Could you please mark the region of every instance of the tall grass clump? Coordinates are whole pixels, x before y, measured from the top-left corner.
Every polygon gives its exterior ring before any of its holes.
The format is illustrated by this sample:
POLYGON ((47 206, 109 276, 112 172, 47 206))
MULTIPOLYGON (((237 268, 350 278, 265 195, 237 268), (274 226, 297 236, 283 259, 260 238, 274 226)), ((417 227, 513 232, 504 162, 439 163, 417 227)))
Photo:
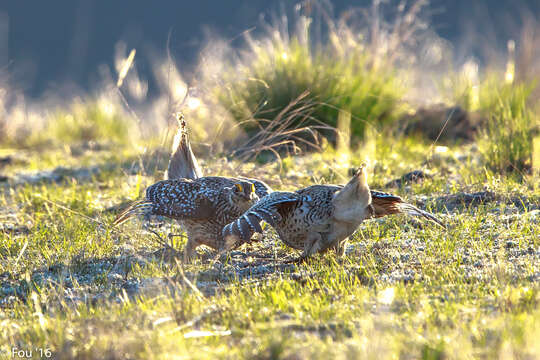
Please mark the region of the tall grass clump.
POLYGON ((533 135, 538 120, 532 110, 527 104, 534 87, 533 85, 519 84, 507 84, 497 89, 492 90, 493 94, 485 126, 479 133, 479 147, 484 157, 486 165, 493 171, 501 173, 516 171, 521 172, 528 172, 532 169, 533 145, 533 135))
POLYGON ((512 98, 513 103, 520 97, 525 96, 526 105, 533 105, 534 99, 531 98, 532 93, 536 88, 531 81, 511 81, 505 80, 505 76, 509 76, 502 71, 494 70, 487 71, 484 75, 479 73, 478 65, 474 62, 470 61, 463 65, 461 72, 451 74, 444 79, 443 92, 446 92, 446 99, 449 103, 457 105, 470 112, 477 112, 485 116, 489 116, 492 113, 500 109, 501 98, 512 98))
MULTIPOLYGON (((374 2, 372 9, 357 12, 352 10, 345 16, 334 22, 331 12, 325 3, 315 1, 308 9, 299 7, 295 20, 290 22, 285 16, 278 25, 266 25, 266 32, 260 36, 246 34, 246 47, 235 56, 231 56, 223 70, 219 85, 214 90, 215 97, 223 108, 227 109, 234 120, 239 123, 250 133, 257 132, 303 94, 307 94, 305 101, 315 104, 310 113, 312 123, 320 122, 335 128, 340 110, 351 114, 350 132, 353 138, 362 138, 367 124, 383 126, 396 120, 402 110, 402 98, 405 92, 404 78, 397 65, 406 50, 410 33, 416 33, 421 27, 415 22, 424 2, 418 1, 409 7, 401 6, 393 23, 387 23, 380 11, 378 2, 374 2), (318 25, 313 19, 326 19, 318 25)), ((290 125, 295 126, 294 120, 290 125)))
POLYGON ((515 45, 513 41, 509 41, 509 51, 506 69, 491 69, 483 74, 479 73, 478 66, 473 60, 464 64, 461 71, 445 79, 450 102, 459 105, 468 111, 480 114, 479 130, 476 137, 486 165, 490 170, 500 173, 504 173, 516 171, 520 173, 529 172, 533 166, 534 143, 533 139, 538 129, 538 116, 535 111, 540 105, 539 101, 535 92, 539 89, 537 85, 538 79, 533 77, 525 78, 522 74, 527 70, 516 66, 514 51, 515 45))
POLYGON ((44 130, 33 137, 30 141, 38 144, 42 142, 52 142, 57 144, 89 142, 114 142, 120 144, 128 144, 133 138, 134 134, 137 130, 137 125, 134 120, 124 113, 118 105, 105 101, 91 101, 87 102, 75 101, 72 105, 64 109, 58 109, 51 113, 46 122, 46 126, 44 130))
POLYGON ((34 103, 22 101, 6 109, 0 118, 0 146, 20 148, 27 148, 49 146, 63 146, 67 144, 98 143, 107 143, 128 144, 140 138, 139 125, 134 117, 127 113, 120 102, 112 97, 101 96, 97 98, 77 98, 65 104, 49 100, 39 101, 34 103))
MULTIPOLYGON (((271 52, 260 50, 255 53, 256 57, 255 61, 243 69, 241 80, 229 79, 229 84, 220 95, 221 103, 229 108, 234 118, 239 122, 252 117, 256 119, 273 119, 295 99, 305 91, 309 92, 309 100, 318 104, 311 114, 313 118, 333 127, 337 125, 336 121, 340 109, 348 111, 353 115, 354 120, 351 124, 351 134, 361 136, 367 123, 385 124, 394 120, 402 92, 394 70, 383 71, 369 68, 367 64, 368 60, 364 54, 351 54, 350 59, 335 57, 330 49, 313 56, 308 47, 294 39, 288 48, 281 49, 283 43, 271 52)), ((247 130, 253 130, 256 125, 246 126, 247 130)))

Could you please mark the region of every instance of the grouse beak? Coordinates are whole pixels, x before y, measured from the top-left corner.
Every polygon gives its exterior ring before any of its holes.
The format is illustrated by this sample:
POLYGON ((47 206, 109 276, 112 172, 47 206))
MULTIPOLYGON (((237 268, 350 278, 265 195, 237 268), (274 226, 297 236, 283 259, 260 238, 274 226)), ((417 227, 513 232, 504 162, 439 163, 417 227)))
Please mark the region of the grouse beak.
POLYGON ((364 162, 359 168, 356 173, 354 177, 357 179, 360 185, 366 185, 367 183, 367 172, 366 168, 367 166, 364 162))
POLYGON ((246 189, 247 195, 247 200, 254 201, 252 200, 258 201, 259 199, 255 191, 255 187, 252 183, 250 187, 246 189))

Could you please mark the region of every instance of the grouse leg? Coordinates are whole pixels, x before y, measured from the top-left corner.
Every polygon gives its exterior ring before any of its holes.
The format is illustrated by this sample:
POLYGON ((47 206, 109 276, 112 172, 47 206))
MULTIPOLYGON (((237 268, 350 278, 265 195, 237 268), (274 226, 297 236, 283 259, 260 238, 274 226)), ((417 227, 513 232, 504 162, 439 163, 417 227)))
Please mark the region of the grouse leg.
POLYGON ((345 238, 345 239, 339 242, 330 248, 331 249, 333 249, 338 257, 342 257, 345 253, 345 250, 348 242, 348 238, 345 238))
POLYGON ((316 232, 312 232, 307 235, 306 240, 304 244, 304 250, 300 257, 290 262, 296 263, 300 263, 304 262, 307 258, 321 250, 322 246, 322 237, 320 233, 316 232))
POLYGON ((185 246, 183 254, 183 262, 186 263, 190 262, 193 258, 195 250, 198 245, 198 243, 194 240, 192 238, 188 238, 188 240, 185 246))

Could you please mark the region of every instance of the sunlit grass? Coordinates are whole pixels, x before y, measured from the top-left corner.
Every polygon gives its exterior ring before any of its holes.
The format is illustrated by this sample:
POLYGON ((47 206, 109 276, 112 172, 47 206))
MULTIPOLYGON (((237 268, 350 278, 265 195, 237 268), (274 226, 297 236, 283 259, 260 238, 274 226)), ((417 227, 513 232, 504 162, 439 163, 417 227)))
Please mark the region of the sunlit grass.
MULTIPOLYGON (((217 92, 221 103, 230 110, 234 118, 239 122, 248 119, 272 119, 305 91, 309 91, 308 99, 317 104, 309 115, 313 118, 312 124, 317 120, 335 128, 340 109, 352 114, 351 132, 356 138, 362 137, 367 124, 383 125, 396 119, 401 109, 400 100, 404 91, 403 86, 391 64, 375 68, 366 50, 362 50, 362 45, 346 54, 339 53, 329 44, 321 50, 311 50, 309 46, 293 37, 288 45, 281 39, 276 39, 267 48, 252 46, 250 55, 243 64, 236 64, 237 71, 230 72, 235 77, 225 78, 226 83, 217 92)), ((246 128, 252 131, 256 128, 256 124, 247 122, 246 128)), ((258 121, 264 128, 264 121, 258 121)))
MULTIPOLYGON (((334 150, 332 135, 320 144, 321 152, 291 156, 263 164, 216 156, 200 158, 208 174, 262 178, 276 190, 293 190, 314 184, 346 183, 350 170, 368 162, 370 187, 394 193, 442 217, 448 226, 445 230, 399 216, 366 221, 351 238, 348 253, 340 260, 331 253, 315 256, 305 264, 280 268, 282 258, 296 255, 267 230, 264 242, 239 249, 247 254, 242 263, 231 257, 216 263, 206 253, 187 266, 170 259, 140 218, 115 229, 109 226, 122 205, 141 197, 145 187, 162 178, 168 155, 166 136, 154 137, 139 133, 140 125, 117 99, 84 99, 60 108, 44 109, 34 133, 23 123, 37 118, 15 110, 22 134, 10 132, 0 140, 7 154, 18 158, 0 168, 8 180, 0 184, 0 355, 10 359, 14 348, 24 350, 49 349, 55 358, 229 359, 472 358, 535 358, 540 356, 540 226, 538 219, 540 192, 539 172, 529 172, 534 145, 531 140, 537 120, 529 87, 503 78, 503 72, 484 75, 470 62, 456 78, 445 75, 449 102, 485 116, 476 144, 440 144, 420 138, 404 137, 391 126, 404 108, 406 69, 398 67, 384 45, 395 45, 394 51, 408 55, 396 34, 384 34, 370 43, 365 31, 343 23, 329 32, 328 42, 314 43, 309 16, 300 16, 297 30, 288 35, 276 26, 248 43, 236 57, 212 57, 219 72, 197 79, 201 92, 186 100, 186 116, 194 137, 220 153, 226 145, 237 151, 236 140, 221 135, 234 127, 221 119, 254 120, 261 126, 281 117, 276 116, 307 90, 310 109, 297 114, 340 128, 354 136, 350 150, 347 138, 334 150), (412 170, 423 170, 432 177, 389 190, 384 185, 412 170), (451 196, 484 191, 494 193, 494 200, 481 204, 460 203, 451 196), (71 169, 60 180, 42 173, 59 167, 71 169), (273 261, 261 269, 254 254, 262 254, 273 261), (80 169, 94 168, 90 176, 79 176, 80 169)), ((186 86, 173 70, 173 102, 181 102, 186 86)), ((174 221, 165 220, 156 230, 160 236, 182 233, 174 221)), ((187 241, 180 236, 172 244, 180 251, 187 241)), ((120 78, 125 79, 129 67, 126 61, 120 78)), ((243 125, 254 133, 253 121, 243 125)), ((414 21, 417 9, 406 18, 414 21)))
POLYGON ((35 142, 51 140, 58 143, 69 144, 80 142, 101 142, 114 141, 123 144, 129 143, 134 137, 134 132, 138 129, 134 120, 130 118, 118 108, 118 104, 103 101, 99 102, 91 102, 87 103, 79 102, 75 102, 68 111, 62 110, 57 110, 51 114, 44 132, 39 134, 35 134, 35 142))
MULTIPOLYGON (((350 253, 338 260, 331 254, 316 256, 309 263, 256 278, 223 277, 212 262, 199 260, 181 270, 176 262, 150 255, 160 248, 152 235, 141 230, 141 220, 135 220, 119 230, 107 228, 116 213, 107 208, 133 198, 154 179, 143 174, 127 176, 122 166, 112 167, 88 182, 68 181, 57 184, 44 183, 16 187, 0 195, 0 205, 17 216, 2 218, 20 225, 29 224, 28 233, 0 232, 0 269, 2 287, 0 317, 1 350, 6 357, 14 347, 21 349, 40 347, 51 349, 55 358, 164 358, 178 356, 190 358, 250 358, 257 357, 340 358, 409 357, 413 358, 536 357, 540 351, 536 340, 540 334, 540 324, 537 251, 540 237, 539 224, 525 217, 540 200, 540 188, 511 177, 494 176, 482 171, 482 163, 463 163, 453 160, 468 147, 449 147, 440 160, 427 162, 431 145, 419 139, 403 139, 392 142, 376 140, 374 170, 369 176, 374 188, 381 188, 389 180, 424 165, 435 177, 395 191, 411 202, 422 193, 427 207, 444 216, 445 211, 436 200, 438 196, 489 189, 502 198, 500 202, 460 207, 445 218, 448 230, 427 226, 419 228, 400 216, 366 222, 352 238, 350 253), (519 209, 512 199, 523 196, 531 210, 519 209), (203 293, 195 292, 184 282, 182 271, 203 293), (140 292, 132 293, 133 286, 139 286, 140 292)), ((345 182, 328 165, 337 160, 329 148, 326 153, 286 159, 282 177, 286 189, 317 182, 345 182), (287 180, 292 169, 298 177, 294 182, 287 180)), ((207 165, 217 173, 230 174, 230 169, 213 160, 207 165)), ((363 162, 362 154, 352 151, 351 167, 363 162)), ((239 173, 251 166, 236 164, 239 173)), ((278 245, 279 254, 292 251, 278 245)), ((185 239, 175 244, 181 249, 185 239)), ((168 229, 158 231, 164 236, 168 229)))
POLYGON ((538 121, 538 116, 528 104, 530 94, 535 86, 517 85, 512 86, 508 85, 498 90, 492 90, 495 94, 493 102, 489 107, 488 118, 485 129, 480 130, 480 141, 479 145, 488 167, 495 171, 500 172, 514 171, 523 173, 531 170, 533 159, 533 132, 538 121))

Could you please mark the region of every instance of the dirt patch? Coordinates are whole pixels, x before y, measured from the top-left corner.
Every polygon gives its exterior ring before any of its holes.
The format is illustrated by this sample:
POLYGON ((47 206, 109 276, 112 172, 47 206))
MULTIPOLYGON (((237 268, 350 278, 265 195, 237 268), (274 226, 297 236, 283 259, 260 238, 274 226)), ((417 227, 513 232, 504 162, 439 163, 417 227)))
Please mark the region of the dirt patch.
POLYGON ((431 179, 433 176, 421 170, 414 170, 402 176, 387 183, 384 187, 391 188, 400 188, 406 185, 413 183, 421 183, 425 179, 431 179))
POLYGON ((449 107, 443 104, 436 104, 428 107, 419 108, 415 113, 406 115, 400 120, 405 126, 405 132, 408 134, 419 133, 431 140, 445 141, 454 142, 458 139, 468 141, 472 141, 485 119, 479 113, 472 113, 458 106, 449 107))

